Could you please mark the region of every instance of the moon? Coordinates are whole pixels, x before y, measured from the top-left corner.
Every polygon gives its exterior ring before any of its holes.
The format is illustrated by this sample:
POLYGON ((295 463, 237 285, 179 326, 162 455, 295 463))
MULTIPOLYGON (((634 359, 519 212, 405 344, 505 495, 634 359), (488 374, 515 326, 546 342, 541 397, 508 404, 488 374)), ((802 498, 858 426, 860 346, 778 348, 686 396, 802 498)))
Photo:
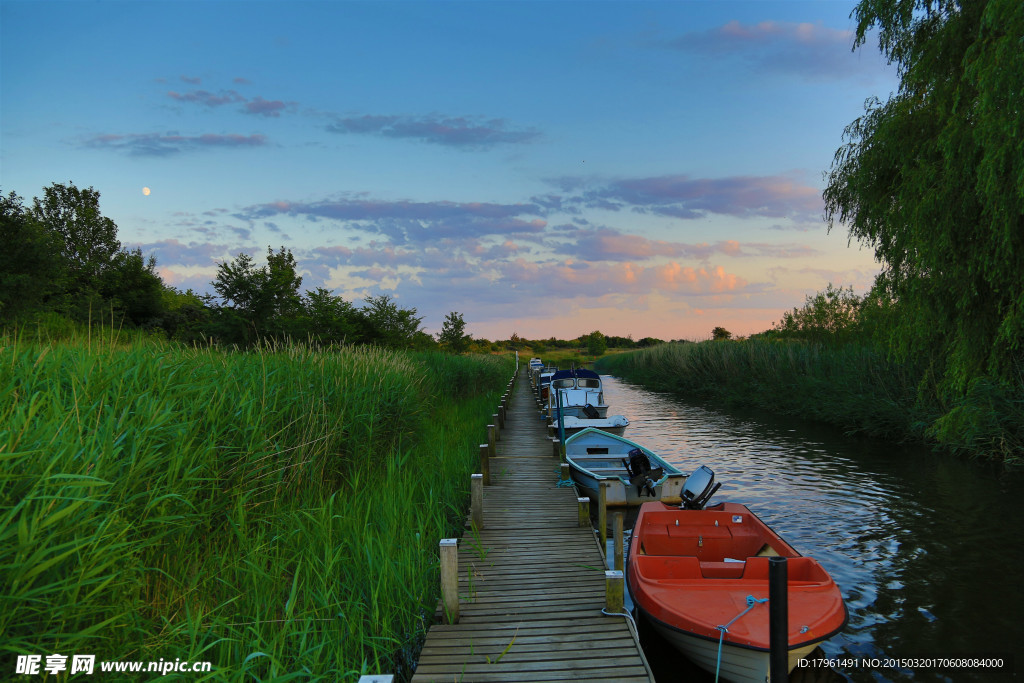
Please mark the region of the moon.
POLYGON ((151 191, 149 187, 143 187, 142 190, 143 195, 147 195, 146 196, 150 195, 151 191))

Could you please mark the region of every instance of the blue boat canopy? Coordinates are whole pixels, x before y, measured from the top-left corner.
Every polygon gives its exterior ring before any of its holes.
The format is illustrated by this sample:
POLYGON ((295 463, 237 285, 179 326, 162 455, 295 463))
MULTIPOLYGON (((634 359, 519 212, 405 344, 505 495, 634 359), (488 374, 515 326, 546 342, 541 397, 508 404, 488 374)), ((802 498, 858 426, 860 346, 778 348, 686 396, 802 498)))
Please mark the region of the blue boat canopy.
POLYGON ((551 378, 552 381, 560 379, 571 378, 580 378, 599 379, 599 375, 594 371, 582 368, 579 368, 571 370, 558 370, 551 378))

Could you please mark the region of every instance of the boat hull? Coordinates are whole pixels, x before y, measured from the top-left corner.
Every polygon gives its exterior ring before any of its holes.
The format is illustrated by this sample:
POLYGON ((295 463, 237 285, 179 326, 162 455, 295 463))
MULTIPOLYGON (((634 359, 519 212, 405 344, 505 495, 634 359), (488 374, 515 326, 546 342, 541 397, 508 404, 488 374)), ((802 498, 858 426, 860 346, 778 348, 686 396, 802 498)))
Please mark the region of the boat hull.
MULTIPOLYGON (((675 629, 650 617, 641 609, 646 619, 665 640, 692 662, 706 671, 715 673, 717 669, 722 679, 736 683, 764 683, 769 680, 770 670, 770 652, 739 647, 723 641, 719 668, 719 645, 717 640, 711 640, 675 629)), ((806 658, 817 646, 817 642, 789 650, 788 655, 788 670, 792 671, 801 659, 806 658)))
POLYGON ((678 504, 686 476, 676 467, 648 449, 619 435, 588 427, 566 438, 565 450, 571 476, 583 493, 597 501, 601 482, 606 481, 610 483, 606 490, 606 507, 637 506, 652 500, 678 504), (633 448, 638 448, 646 454, 654 467, 662 471, 650 492, 630 483, 628 474, 622 462, 633 448))
MULTIPOLYGON (((566 437, 573 435, 589 427, 598 429, 613 434, 621 436, 624 432, 629 423, 625 417, 620 415, 615 415, 604 418, 593 419, 568 416, 563 417, 562 428, 566 437)), ((557 421, 555 427, 556 431, 558 427, 557 421)))
POLYGON ((701 510, 686 510, 651 502, 641 507, 632 535, 626 568, 630 596, 640 612, 677 649, 700 667, 714 673, 718 664, 718 644, 722 639, 721 674, 726 680, 763 682, 768 674, 770 634, 768 614, 770 556, 787 558, 788 659, 791 670, 821 642, 837 634, 845 625, 848 617, 840 589, 820 564, 812 558, 802 556, 744 506, 727 502, 701 510), (724 634, 718 627, 728 625, 724 634))

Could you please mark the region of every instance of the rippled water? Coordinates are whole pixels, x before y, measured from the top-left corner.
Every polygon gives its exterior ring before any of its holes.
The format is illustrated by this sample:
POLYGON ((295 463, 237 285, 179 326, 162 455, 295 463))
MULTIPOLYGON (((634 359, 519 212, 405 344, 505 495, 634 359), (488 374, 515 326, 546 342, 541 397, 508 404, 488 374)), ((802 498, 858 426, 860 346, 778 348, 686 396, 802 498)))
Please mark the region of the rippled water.
MULTIPOLYGON (((729 500, 745 504, 803 554, 817 558, 841 587, 851 618, 844 632, 821 646, 831 658, 1012 657, 1024 648, 1024 473, 937 455, 923 449, 849 437, 834 429, 754 412, 726 411, 686 402, 669 395, 653 393, 612 377, 603 378, 610 414, 624 414, 631 422, 624 436, 647 446, 686 471, 708 464, 723 484, 711 503, 729 500)), ((840 680, 1004 680, 1007 674, 982 669, 944 670, 843 667, 838 670, 840 680)))

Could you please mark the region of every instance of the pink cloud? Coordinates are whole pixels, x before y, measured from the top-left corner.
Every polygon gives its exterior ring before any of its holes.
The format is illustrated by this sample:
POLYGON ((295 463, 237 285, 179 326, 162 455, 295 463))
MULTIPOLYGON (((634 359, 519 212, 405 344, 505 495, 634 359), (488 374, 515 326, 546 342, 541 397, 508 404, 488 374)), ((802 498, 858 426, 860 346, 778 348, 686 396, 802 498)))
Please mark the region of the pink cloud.
POLYGON ((180 102, 193 103, 201 104, 209 107, 213 107, 244 101, 246 99, 233 90, 222 91, 218 95, 205 90, 194 90, 183 93, 179 93, 175 91, 168 91, 168 96, 180 102))
POLYGON ((243 105, 246 113, 271 117, 279 117, 282 110, 286 109, 289 105, 284 102, 279 100, 269 101, 257 96, 243 105))
POLYGON ((765 21, 754 24, 746 24, 733 20, 721 26, 704 31, 689 32, 667 42, 669 48, 713 57, 723 67, 735 68, 736 62, 744 63, 755 72, 764 72, 788 74, 808 80, 833 80, 837 78, 874 78, 884 73, 887 68, 881 56, 870 52, 855 56, 851 52, 854 40, 853 31, 830 28, 821 23, 765 21))
POLYGON ((85 142, 85 146, 125 152, 134 156, 167 156, 196 149, 220 147, 236 148, 241 147, 258 147, 267 144, 266 136, 258 134, 253 135, 229 134, 205 134, 197 136, 189 136, 172 133, 162 134, 154 133, 144 134, 109 134, 97 135, 85 142))
POLYGON ((484 149, 500 144, 516 144, 532 142, 540 137, 539 130, 511 128, 505 120, 497 118, 493 119, 465 116, 441 116, 436 114, 412 116, 367 114, 357 116, 339 117, 326 128, 330 132, 348 134, 369 134, 395 138, 411 138, 427 142, 466 149, 484 149))

